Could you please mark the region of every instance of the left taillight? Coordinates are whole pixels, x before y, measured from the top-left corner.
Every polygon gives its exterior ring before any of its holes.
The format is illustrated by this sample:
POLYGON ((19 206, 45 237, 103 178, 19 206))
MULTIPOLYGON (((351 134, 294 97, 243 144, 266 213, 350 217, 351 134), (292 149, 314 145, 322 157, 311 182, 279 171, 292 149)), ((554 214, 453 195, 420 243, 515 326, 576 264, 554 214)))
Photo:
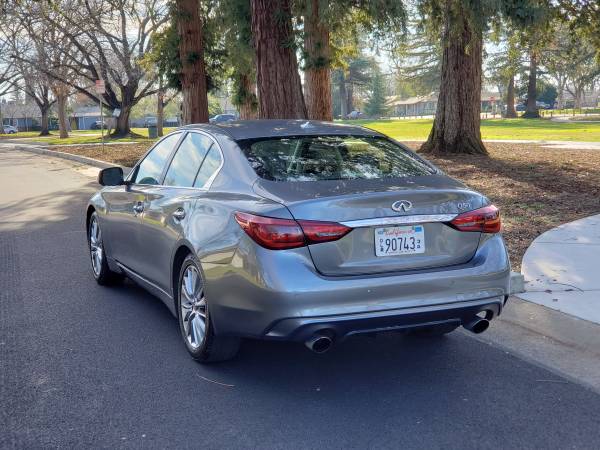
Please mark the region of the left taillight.
POLYGON ((497 233, 501 231, 501 221, 499 209, 493 205, 490 205, 479 209, 463 213, 455 217, 449 224, 454 228, 460 231, 472 232, 497 233))
POLYGON ((235 219, 244 231, 258 244, 266 248, 276 250, 296 248, 311 244, 334 241, 341 238, 351 231, 349 227, 333 222, 328 222, 286 219, 275 218, 260 216, 248 213, 236 212, 235 219))

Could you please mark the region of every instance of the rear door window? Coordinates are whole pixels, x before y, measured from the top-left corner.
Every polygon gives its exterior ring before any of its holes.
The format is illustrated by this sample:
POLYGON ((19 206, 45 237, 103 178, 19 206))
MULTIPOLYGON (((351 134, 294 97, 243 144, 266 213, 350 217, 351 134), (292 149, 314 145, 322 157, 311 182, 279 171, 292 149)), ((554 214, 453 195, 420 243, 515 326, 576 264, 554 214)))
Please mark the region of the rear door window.
POLYGON ((192 187, 196 176, 203 161, 212 144, 212 140, 203 134, 191 132, 184 138, 172 160, 166 174, 163 184, 167 186, 188 187, 192 187))
POLYGON ((365 136, 305 136, 295 137, 242 141, 238 142, 249 163, 260 177, 275 181, 302 181, 372 179, 429 175, 438 172, 435 167, 408 150, 384 138, 365 136))
POLYGON ((167 160, 181 136, 181 133, 175 133, 166 137, 161 141, 148 153, 144 159, 138 166, 132 182, 137 184, 156 185, 160 183, 160 178, 166 164, 167 160))
POLYGON ((205 158, 199 171, 195 181, 194 186, 200 188, 207 189, 214 178, 223 161, 222 158, 221 153, 216 145, 212 145, 205 158))

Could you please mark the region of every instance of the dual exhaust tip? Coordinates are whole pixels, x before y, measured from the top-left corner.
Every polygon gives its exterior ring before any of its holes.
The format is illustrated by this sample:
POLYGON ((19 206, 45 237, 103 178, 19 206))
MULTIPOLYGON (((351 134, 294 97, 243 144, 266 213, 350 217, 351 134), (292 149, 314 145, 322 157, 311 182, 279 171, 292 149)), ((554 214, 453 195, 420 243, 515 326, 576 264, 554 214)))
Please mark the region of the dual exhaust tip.
POLYGON ((305 341, 305 345, 312 351, 316 353, 321 354, 327 352, 331 348, 333 344, 333 340, 329 335, 317 333, 307 340, 305 341))
MULTIPOLYGON (((305 341, 305 345, 312 351, 319 354, 327 352, 333 346, 333 339, 328 334, 322 333, 315 333, 312 337, 305 341)), ((489 320, 476 316, 473 319, 463 324, 464 328, 476 334, 480 334, 487 330, 490 324, 489 320)))
POLYGON ((474 334, 478 334, 482 333, 488 329, 490 323, 487 319, 475 316, 472 320, 463 324, 464 328, 474 333, 474 334))

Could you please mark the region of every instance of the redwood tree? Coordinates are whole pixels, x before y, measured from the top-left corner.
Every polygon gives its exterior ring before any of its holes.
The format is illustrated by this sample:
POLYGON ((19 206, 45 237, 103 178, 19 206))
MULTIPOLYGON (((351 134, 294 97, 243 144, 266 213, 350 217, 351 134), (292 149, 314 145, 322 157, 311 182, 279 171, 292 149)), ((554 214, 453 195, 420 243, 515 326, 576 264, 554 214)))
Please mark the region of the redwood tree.
POLYGON ((183 99, 182 106, 182 119, 184 124, 207 122, 209 118, 208 107, 207 89, 203 42, 203 24, 198 0, 176 0, 176 13, 178 17, 179 53, 181 64, 180 80, 183 99))
POLYGON ((291 119, 304 119, 308 117, 303 95, 294 43, 294 37, 291 16, 290 0, 251 0, 251 9, 253 42, 256 54, 257 84, 259 108, 259 117, 266 119, 284 118, 291 119))
POLYGON ((488 154, 481 139, 480 126, 481 79, 482 71, 482 29, 475 24, 473 11, 466 9, 462 0, 445 0, 443 15, 443 26, 442 37, 443 47, 440 90, 434 122, 428 140, 421 146, 421 151, 433 153, 455 153, 488 154))
POLYGON ((537 53, 536 49, 532 48, 529 54, 529 69, 527 89, 527 95, 526 110, 522 117, 525 118, 539 118, 540 116, 537 104, 537 53))
POLYGON ((329 28, 321 16, 319 5, 320 0, 308 0, 304 26, 304 49, 306 53, 305 76, 305 96, 308 115, 309 119, 333 121, 331 86, 330 64, 331 58, 330 37, 329 28))

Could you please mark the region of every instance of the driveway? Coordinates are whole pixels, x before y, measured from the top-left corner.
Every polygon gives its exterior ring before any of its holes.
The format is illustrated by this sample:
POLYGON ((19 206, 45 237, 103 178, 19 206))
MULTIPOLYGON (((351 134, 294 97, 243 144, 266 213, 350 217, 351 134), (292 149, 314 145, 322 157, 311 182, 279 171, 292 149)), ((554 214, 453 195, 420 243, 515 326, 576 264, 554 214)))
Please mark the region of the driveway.
POLYGON ((0 448, 78 447, 129 448, 474 448, 597 448, 600 437, 600 394, 505 349, 459 331, 441 340, 422 340, 396 335, 352 338, 323 355, 312 354, 301 345, 246 341, 238 358, 230 363, 202 367, 190 359, 180 339, 177 323, 162 303, 129 282, 114 288, 98 287, 90 273, 84 229, 84 204, 96 187, 92 170, 74 163, 7 149, 0 150, 0 448))

